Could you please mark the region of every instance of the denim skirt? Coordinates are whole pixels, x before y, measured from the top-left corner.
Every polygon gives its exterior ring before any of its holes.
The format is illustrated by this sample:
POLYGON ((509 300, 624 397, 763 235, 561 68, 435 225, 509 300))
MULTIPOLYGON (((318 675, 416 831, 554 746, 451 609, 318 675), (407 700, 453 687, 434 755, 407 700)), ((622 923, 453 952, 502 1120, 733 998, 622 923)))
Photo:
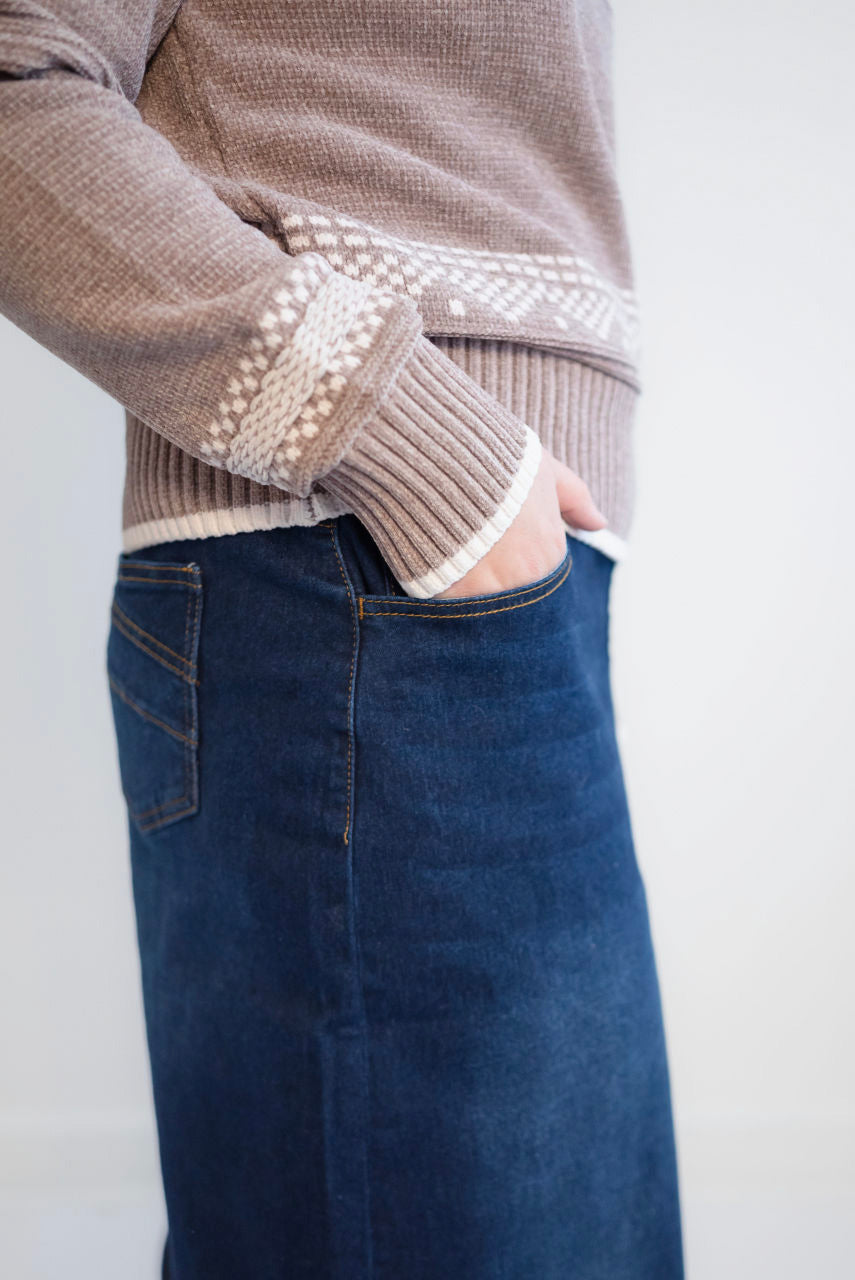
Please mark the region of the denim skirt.
POLYGON ((644 885, 637 865, 613 719, 608 650, 611 559, 569 534, 562 564, 526 588, 448 601, 404 596, 363 524, 347 514, 322 524, 172 541, 119 555, 105 655, 128 826, 147 1038, 168 1223, 162 1274, 177 1280, 678 1280, 683 1274, 679 1196, 666 1047, 644 885))

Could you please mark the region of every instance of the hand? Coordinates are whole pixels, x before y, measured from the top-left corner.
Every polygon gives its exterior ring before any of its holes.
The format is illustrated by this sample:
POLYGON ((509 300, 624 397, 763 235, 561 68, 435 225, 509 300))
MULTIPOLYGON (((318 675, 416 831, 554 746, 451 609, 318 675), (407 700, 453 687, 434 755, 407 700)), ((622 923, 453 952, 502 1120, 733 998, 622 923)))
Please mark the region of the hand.
POLYGON ((490 550, 459 580, 433 597, 437 599, 489 594, 527 585, 546 575, 560 563, 566 552, 566 532, 561 518, 576 527, 591 530, 603 528, 608 522, 595 506, 588 487, 576 474, 544 449, 538 470, 528 495, 516 517, 490 550))

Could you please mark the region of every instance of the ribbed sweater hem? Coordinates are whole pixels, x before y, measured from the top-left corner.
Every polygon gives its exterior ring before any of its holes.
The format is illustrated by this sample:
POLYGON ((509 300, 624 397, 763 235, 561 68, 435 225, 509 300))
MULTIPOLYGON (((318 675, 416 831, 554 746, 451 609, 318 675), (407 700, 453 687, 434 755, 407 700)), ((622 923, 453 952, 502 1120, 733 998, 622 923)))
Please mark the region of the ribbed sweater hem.
MULTIPOLYGON (((538 436, 542 446, 582 477, 609 523, 605 530, 590 532, 567 527, 570 532, 616 561, 626 554, 634 504, 634 464, 632 428, 639 391, 627 383, 570 355, 511 341, 465 337, 433 336, 430 341, 538 436)), ((171 540, 215 536, 297 525, 306 526, 353 511, 346 499, 321 490, 301 498, 199 461, 128 413, 126 417, 126 466, 123 511, 122 546, 128 553, 171 540)), ((424 585, 429 594, 434 578, 424 585)))

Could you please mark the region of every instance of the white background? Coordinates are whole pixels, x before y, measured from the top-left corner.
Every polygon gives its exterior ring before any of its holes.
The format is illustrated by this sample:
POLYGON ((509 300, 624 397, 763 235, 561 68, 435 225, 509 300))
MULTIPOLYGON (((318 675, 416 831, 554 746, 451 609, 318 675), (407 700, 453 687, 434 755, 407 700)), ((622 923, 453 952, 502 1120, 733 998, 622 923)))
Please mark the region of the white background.
MULTIPOLYGON (((842 2, 619 3, 614 4, 618 153, 642 309, 644 386, 637 431, 638 500, 629 559, 614 571, 612 655, 624 764, 656 941, 670 1053, 690 1280, 851 1276, 855 1246, 855 1139, 853 713, 853 321, 853 18, 842 2)), ((162 1222, 124 826, 103 658, 120 520, 123 441, 119 406, 7 323, 0 320, 5 458, 1 510, 4 576, 3 852, 0 861, 0 1273, 18 1280, 155 1280, 162 1222)))

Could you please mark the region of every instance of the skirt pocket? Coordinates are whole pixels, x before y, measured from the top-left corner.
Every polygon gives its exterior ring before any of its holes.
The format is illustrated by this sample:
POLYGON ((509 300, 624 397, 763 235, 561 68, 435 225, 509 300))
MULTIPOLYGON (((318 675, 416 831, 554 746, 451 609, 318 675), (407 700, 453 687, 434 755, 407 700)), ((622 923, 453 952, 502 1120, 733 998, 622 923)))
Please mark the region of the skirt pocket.
POLYGON ((199 806, 198 755, 198 645, 202 596, 201 569, 195 562, 151 562, 121 553, 113 593, 106 659, 122 787, 130 818, 140 833, 149 833, 197 813, 199 806))

